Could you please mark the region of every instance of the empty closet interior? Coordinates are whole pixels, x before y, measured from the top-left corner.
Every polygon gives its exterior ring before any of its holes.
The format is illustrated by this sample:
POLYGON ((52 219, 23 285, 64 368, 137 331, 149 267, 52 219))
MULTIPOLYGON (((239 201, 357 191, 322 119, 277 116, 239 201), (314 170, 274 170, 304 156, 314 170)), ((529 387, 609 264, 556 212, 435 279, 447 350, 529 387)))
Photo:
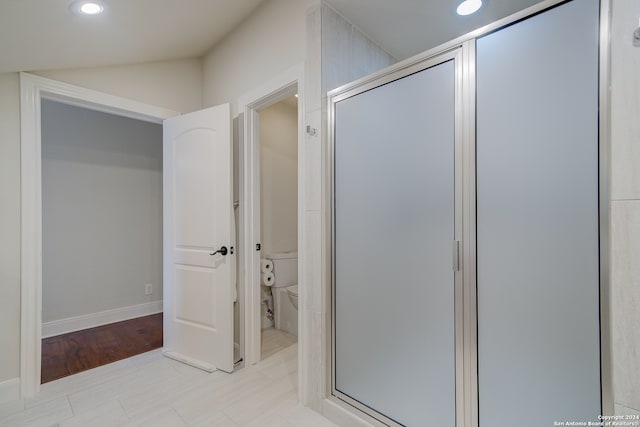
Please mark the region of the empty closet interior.
POLYGON ((600 136, 602 128, 600 85, 600 3, 596 0, 556 2, 484 29, 480 34, 461 39, 329 93, 332 226, 332 310, 331 371, 333 400, 387 425, 420 426, 542 427, 565 421, 596 422, 608 403, 608 372, 600 365, 607 352, 600 297, 607 284, 600 272, 606 268, 606 206, 599 201, 606 186, 606 140, 600 136))
POLYGON ((126 353, 130 355, 154 349, 162 345, 162 330, 161 317, 155 316, 151 328, 138 326, 133 335, 122 329, 114 336, 103 331, 87 334, 88 343, 83 347, 77 340, 65 338, 68 333, 126 320, 161 313, 162 307, 162 125, 142 121, 49 100, 42 99, 42 298, 43 378, 53 379, 94 367, 91 348, 100 349, 100 360, 115 361, 126 353))

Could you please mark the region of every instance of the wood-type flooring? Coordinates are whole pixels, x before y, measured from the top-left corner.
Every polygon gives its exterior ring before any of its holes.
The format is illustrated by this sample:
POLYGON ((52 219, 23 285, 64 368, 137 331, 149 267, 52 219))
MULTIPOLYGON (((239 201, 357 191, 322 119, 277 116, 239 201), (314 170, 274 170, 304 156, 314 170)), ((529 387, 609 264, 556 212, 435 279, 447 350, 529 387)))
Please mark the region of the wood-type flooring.
POLYGON ((124 359, 162 347, 163 343, 162 313, 151 315, 51 337, 42 339, 41 384, 47 383, 51 381, 124 359))

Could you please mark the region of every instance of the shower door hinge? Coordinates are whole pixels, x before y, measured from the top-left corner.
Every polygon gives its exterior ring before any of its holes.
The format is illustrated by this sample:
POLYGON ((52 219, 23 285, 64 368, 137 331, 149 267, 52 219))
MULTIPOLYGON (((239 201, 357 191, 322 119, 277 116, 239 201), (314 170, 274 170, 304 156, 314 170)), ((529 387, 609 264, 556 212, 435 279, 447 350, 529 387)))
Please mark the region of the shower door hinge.
POLYGON ((458 240, 454 240, 453 243, 453 247, 452 251, 453 255, 452 257, 453 263, 453 271, 459 271, 460 269, 460 241, 458 240))

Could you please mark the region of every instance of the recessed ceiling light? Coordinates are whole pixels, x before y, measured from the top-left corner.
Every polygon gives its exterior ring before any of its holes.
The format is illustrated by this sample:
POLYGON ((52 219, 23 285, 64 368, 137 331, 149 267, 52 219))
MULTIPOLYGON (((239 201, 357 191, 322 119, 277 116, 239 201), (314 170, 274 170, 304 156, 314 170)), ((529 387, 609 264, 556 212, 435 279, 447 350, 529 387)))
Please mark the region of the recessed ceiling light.
POLYGON ((96 15, 102 13, 105 9, 105 5, 102 1, 98 0, 79 0, 72 3, 71 2, 70 9, 74 14, 79 15, 96 15))
POLYGON ((482 5, 482 0, 465 0, 458 6, 456 11, 460 15, 469 15, 479 10, 482 5))

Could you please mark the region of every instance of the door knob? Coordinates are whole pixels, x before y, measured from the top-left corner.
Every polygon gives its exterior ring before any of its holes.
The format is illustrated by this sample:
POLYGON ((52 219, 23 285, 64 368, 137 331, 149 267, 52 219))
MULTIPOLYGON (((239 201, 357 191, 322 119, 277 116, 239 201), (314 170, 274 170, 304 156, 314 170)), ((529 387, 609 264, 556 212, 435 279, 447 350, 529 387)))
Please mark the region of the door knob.
POLYGON ((224 256, 227 255, 228 251, 227 247, 226 246, 222 246, 221 248, 215 251, 210 253, 211 256, 218 254, 218 253, 224 256))

